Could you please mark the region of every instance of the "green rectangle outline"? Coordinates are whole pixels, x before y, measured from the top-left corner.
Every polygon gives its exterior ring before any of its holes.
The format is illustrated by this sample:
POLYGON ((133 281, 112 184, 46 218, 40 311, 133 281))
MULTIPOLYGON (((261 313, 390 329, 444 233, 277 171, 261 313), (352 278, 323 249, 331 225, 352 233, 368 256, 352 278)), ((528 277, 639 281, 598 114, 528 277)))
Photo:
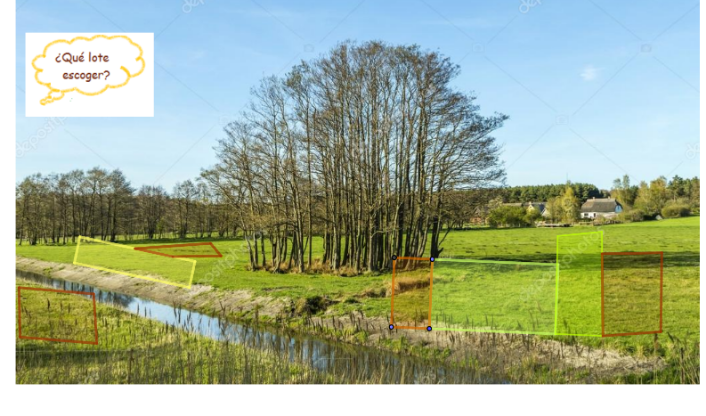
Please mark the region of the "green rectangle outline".
POLYGON ((584 235, 597 233, 600 235, 601 255, 604 251, 603 240, 604 233, 603 230, 597 230, 599 231, 577 233, 565 234, 561 234, 556 236, 556 263, 555 280, 556 284, 555 305, 555 324, 554 335, 559 336, 561 335, 566 336, 575 336, 598 337, 604 337, 601 335, 577 334, 563 334, 557 333, 558 319, 558 311, 559 289, 559 237, 566 236, 584 235))

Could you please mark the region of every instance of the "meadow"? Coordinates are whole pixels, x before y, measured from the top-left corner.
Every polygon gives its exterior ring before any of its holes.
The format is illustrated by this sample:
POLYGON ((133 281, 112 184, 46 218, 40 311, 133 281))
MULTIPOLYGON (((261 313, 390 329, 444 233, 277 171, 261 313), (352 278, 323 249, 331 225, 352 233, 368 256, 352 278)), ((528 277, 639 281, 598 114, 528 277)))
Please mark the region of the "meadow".
POLYGON ((554 330, 555 286, 555 265, 482 263, 462 261, 436 260, 434 270, 434 284, 432 294, 432 326, 438 330, 445 328, 483 332, 510 332, 536 334, 551 334, 554 330))
MULTIPOLYGON (((699 321, 700 306, 699 237, 699 217, 603 226, 605 252, 645 251, 664 251, 663 333, 658 336, 644 335, 609 338, 576 338, 576 342, 594 346, 603 346, 634 354, 678 355, 678 344, 692 349, 700 342, 699 321)), ((207 284, 219 289, 232 290, 246 290, 255 294, 272 297, 284 297, 297 301, 318 298, 327 299, 329 313, 347 314, 352 311, 362 311, 367 316, 387 317, 390 311, 390 299, 391 273, 374 274, 370 273, 357 276, 320 273, 296 273, 274 274, 264 271, 248 271, 246 243, 242 240, 225 240, 211 239, 224 258, 198 259, 193 284, 207 284)), ((556 262, 556 235, 597 231, 598 227, 573 227, 567 228, 476 229, 451 232, 442 246, 441 260, 448 258, 546 263, 549 267, 556 262)), ((61 263, 72 263, 75 246, 17 246, 17 255, 61 263)), ((547 328, 546 314, 547 300, 542 300, 534 309, 536 323, 532 324, 532 315, 521 310, 518 316, 524 315, 524 322, 505 322, 503 326, 547 328)), ((186 240, 136 241, 129 244, 136 246, 202 241, 194 239, 186 240)), ((457 311, 451 322, 462 323, 467 321, 462 299, 456 299, 458 305, 452 308, 457 311)), ((321 241, 314 240, 314 257, 321 248, 321 241)), ((437 294, 444 294, 442 286, 437 294)), ((413 297, 414 290, 406 294, 413 297)), ((466 305, 469 310, 475 306, 466 305)))

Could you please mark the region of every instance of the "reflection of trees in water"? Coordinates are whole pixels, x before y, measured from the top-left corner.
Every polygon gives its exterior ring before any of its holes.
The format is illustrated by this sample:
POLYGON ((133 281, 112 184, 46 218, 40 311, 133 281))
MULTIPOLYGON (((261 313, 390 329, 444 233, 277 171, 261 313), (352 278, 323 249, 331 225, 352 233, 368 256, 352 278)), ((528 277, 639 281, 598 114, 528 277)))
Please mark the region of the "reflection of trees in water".
POLYGON ((126 308, 134 301, 134 297, 128 295, 110 292, 97 291, 97 298, 101 301, 99 302, 108 303, 125 308, 126 308))

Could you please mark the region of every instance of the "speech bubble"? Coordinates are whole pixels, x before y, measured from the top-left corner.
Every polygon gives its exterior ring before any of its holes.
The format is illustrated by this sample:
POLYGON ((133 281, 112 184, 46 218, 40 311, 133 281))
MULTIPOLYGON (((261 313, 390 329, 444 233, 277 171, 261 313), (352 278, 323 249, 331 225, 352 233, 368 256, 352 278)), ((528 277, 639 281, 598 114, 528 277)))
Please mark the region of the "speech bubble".
POLYGON ((49 89, 48 95, 39 101, 44 105, 60 100, 69 92, 77 92, 87 96, 95 96, 103 93, 110 89, 120 88, 128 84, 131 79, 140 75, 145 67, 142 47, 124 35, 107 36, 102 34, 89 37, 78 36, 70 40, 58 39, 46 45, 42 54, 36 56, 31 63, 35 71, 35 81, 49 89))

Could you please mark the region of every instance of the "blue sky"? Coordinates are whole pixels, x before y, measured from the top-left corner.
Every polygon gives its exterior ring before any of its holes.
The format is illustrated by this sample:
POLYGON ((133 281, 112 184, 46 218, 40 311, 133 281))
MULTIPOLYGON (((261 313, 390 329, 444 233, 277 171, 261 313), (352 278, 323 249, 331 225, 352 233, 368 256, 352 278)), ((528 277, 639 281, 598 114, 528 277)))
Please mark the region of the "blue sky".
POLYGON ((482 113, 503 112, 511 117, 495 135, 501 144, 509 185, 560 183, 568 180, 609 188, 613 179, 628 173, 634 183, 662 175, 699 176, 699 7, 697 1, 518 0, 486 1, 315 1, 220 0, 118 1, 81 0, 67 1, 17 0, 17 144, 28 141, 47 120, 24 117, 24 41, 26 32, 153 32, 155 36, 155 109, 153 118, 67 118, 62 125, 17 159, 17 180, 35 172, 48 173, 95 167, 120 168, 134 185, 160 184, 170 191, 176 182, 196 177, 201 169, 215 163, 214 144, 222 136, 222 123, 238 114, 248 100, 249 91, 263 76, 285 73, 295 62, 314 58, 344 40, 381 40, 394 44, 415 44, 444 53, 461 66, 461 74, 454 82, 459 90, 476 92, 482 113))

